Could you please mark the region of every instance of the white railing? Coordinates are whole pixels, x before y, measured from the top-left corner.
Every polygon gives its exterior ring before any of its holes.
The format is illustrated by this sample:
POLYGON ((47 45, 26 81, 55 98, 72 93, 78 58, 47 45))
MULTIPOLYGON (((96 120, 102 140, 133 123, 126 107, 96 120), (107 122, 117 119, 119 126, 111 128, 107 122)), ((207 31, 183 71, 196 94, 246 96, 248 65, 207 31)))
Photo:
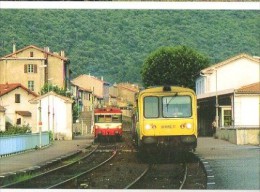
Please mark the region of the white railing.
POLYGON ((3 156, 28 150, 36 148, 39 148, 49 144, 50 143, 49 138, 49 133, 47 132, 42 132, 41 134, 37 133, 31 134, 16 135, 0 136, 0 156, 3 156), (41 139, 40 137, 41 135, 41 139))

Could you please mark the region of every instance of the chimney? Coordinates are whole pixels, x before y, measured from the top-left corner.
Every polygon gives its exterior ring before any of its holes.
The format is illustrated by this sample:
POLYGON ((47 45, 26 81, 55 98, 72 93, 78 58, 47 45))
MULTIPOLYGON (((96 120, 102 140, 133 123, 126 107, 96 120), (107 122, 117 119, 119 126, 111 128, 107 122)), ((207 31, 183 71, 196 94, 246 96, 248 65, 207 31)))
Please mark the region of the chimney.
POLYGON ((7 81, 4 87, 4 90, 6 90, 10 87, 9 86, 7 81))
POLYGON ((16 45, 17 44, 13 43, 13 53, 17 52, 16 51, 16 45))
POLYGON ((65 53, 63 49, 61 52, 60 50, 60 55, 61 57, 65 57, 65 53))
POLYGON ((50 52, 50 51, 49 47, 44 47, 44 51, 49 52, 50 52))

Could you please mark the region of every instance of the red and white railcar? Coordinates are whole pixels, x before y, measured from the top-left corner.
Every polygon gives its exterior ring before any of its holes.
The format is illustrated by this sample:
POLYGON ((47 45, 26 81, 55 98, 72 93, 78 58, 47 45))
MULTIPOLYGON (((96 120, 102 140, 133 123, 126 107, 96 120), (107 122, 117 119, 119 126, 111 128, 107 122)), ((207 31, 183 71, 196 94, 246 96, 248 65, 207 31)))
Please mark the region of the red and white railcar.
POLYGON ((94 110, 94 131, 95 139, 99 139, 97 138, 104 137, 115 136, 120 140, 122 136, 122 112, 120 109, 116 108, 111 108, 107 107, 109 108, 99 108, 94 110))

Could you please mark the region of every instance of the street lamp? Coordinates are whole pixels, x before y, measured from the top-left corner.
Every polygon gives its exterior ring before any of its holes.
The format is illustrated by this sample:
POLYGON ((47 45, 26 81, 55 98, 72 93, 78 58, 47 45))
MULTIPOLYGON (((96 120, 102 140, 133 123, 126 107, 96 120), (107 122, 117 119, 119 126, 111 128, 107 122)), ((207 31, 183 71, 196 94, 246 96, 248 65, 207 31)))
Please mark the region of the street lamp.
MULTIPOLYGON (((39 129, 39 138, 40 136, 39 141, 39 146, 41 149, 42 145, 42 121, 41 106, 41 101, 40 99, 39 108, 38 106, 39 114, 39 123, 38 121, 39 129)), ((40 81, 39 86, 40 84, 40 88, 41 90, 42 81, 42 75, 40 72, 40 81)), ((39 68, 43 68, 47 67, 47 65, 40 65, 39 68)), ((45 78, 43 78, 44 82, 45 80, 45 78)))

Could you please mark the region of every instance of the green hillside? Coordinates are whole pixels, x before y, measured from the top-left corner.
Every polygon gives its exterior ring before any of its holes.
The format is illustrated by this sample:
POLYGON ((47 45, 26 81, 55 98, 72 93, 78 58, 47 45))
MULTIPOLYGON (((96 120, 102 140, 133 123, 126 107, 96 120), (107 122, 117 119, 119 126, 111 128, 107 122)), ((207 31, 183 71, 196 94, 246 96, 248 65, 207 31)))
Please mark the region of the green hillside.
POLYGON ((260 23, 260 16, 259 11, 222 11, 218 10, 214 11, 196 10, 155 10, 0 10, 0 56, 4 56, 12 51, 12 41, 15 40, 18 49, 31 44, 41 47, 48 46, 53 51, 65 50, 65 52, 70 59, 74 77, 80 74, 91 74, 97 76, 103 76, 105 80, 112 83, 122 81, 141 82, 140 69, 144 60, 151 52, 162 46, 168 46, 185 45, 191 47, 210 58, 211 63, 215 63, 243 52, 253 55, 260 55, 259 35, 260 23))

